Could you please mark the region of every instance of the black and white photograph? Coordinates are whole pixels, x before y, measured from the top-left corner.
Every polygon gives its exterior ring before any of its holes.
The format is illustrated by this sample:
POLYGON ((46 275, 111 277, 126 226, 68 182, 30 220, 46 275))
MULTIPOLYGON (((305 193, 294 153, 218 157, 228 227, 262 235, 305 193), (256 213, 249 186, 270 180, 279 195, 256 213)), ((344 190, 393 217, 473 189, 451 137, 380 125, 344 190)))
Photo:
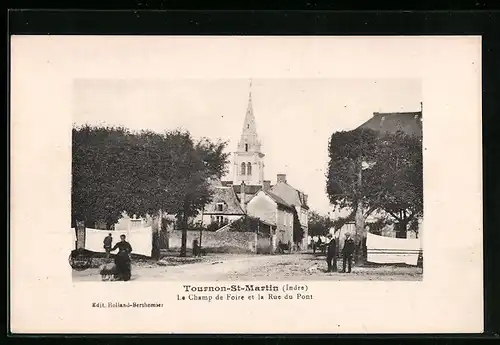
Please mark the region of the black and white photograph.
POLYGON ((114 80, 82 79, 74 80, 74 122, 72 132, 72 230, 75 244, 70 257, 74 281, 103 280, 193 280, 208 281, 233 280, 421 280, 423 275, 423 250, 421 241, 423 220, 423 187, 422 142, 423 107, 420 80, 278 79, 249 79, 114 80))
POLYGON ((216 333, 327 333, 331 334, 472 332, 481 329, 483 323, 481 125, 481 42, 479 37, 393 37, 111 36, 24 35, 12 37, 11 105, 12 186, 10 247, 12 328, 21 333, 216 333))

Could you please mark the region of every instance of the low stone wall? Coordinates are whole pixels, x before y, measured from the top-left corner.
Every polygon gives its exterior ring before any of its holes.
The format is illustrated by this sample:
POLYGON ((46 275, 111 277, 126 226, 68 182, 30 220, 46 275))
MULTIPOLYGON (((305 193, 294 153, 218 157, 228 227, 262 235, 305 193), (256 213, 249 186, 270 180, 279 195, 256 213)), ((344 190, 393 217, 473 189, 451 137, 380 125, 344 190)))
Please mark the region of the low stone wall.
POLYGON ((272 249, 271 241, 270 237, 266 236, 259 236, 258 238, 258 242, 257 253, 262 254, 272 254, 273 250, 272 249))
MULTIPOLYGON (((201 242, 202 247, 209 251, 249 252, 250 253, 255 252, 255 233, 251 232, 237 232, 229 231, 219 232, 203 231, 201 242)), ((181 247, 181 241, 182 231, 178 230, 173 230, 169 232, 169 248, 174 249, 181 247)), ((191 230, 187 232, 187 248, 192 249, 193 240, 199 240, 200 236, 200 231, 191 230)), ((270 241, 269 237, 265 237, 259 236, 257 241, 258 245, 257 252, 264 252, 270 245, 270 241)))

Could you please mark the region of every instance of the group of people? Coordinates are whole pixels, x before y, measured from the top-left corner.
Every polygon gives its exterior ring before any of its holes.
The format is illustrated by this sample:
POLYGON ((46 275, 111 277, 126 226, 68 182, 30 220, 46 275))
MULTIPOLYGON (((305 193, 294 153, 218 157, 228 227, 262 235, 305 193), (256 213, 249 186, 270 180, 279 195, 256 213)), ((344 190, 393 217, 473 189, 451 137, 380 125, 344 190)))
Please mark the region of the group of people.
MULTIPOLYGON (((342 273, 351 273, 352 264, 352 260, 354 252, 355 246, 354 242, 349 233, 345 233, 345 241, 342 250, 343 266, 342 273)), ((337 243, 335 239, 332 234, 328 234, 327 248, 326 252, 327 270, 329 272, 337 272, 337 243)))
POLYGON ((130 253, 132 252, 132 248, 129 242, 126 241, 126 235, 122 234, 120 237, 120 241, 113 246, 112 245, 113 240, 111 232, 105 238, 103 242, 103 246, 106 253, 106 258, 109 259, 110 253, 118 249, 118 253, 114 256, 115 270, 115 278, 119 280, 129 281, 131 277, 131 262, 130 253))
POLYGON ((316 253, 317 250, 322 251, 324 251, 325 247, 325 243, 326 243, 328 238, 325 236, 316 236, 312 237, 309 237, 309 239, 308 243, 309 247, 313 249, 313 253, 316 253))

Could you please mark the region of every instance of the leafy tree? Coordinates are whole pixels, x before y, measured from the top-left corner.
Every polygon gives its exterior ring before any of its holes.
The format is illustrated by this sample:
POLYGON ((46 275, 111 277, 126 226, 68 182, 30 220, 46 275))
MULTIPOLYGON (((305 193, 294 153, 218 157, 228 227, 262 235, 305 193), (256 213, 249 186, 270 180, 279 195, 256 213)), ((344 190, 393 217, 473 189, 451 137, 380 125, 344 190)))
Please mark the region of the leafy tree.
POLYGON ((336 218, 333 222, 333 227, 335 230, 339 230, 340 229, 346 224, 355 220, 355 211, 356 210, 352 211, 347 216, 341 217, 336 218))
POLYGON ((379 218, 372 222, 368 223, 366 223, 367 228, 368 226, 368 231, 373 234, 380 235, 382 234, 382 230, 387 226, 393 224, 393 222, 389 219, 382 217, 383 218, 379 218))
POLYGON ((310 211, 308 219, 308 229, 310 236, 323 236, 328 233, 330 228, 334 226, 334 223, 329 217, 321 215, 314 211, 310 211))
POLYGON ((207 170, 206 172, 209 177, 213 177, 222 178, 228 171, 227 164, 229 163, 228 159, 229 155, 224 152, 227 146, 227 142, 221 141, 213 142, 206 138, 202 138, 196 145, 196 150, 200 156, 207 170))
MULTIPOLYGON (((366 239, 366 231, 364 223, 367 216, 377 210, 383 210, 392 215, 397 222, 396 226, 400 233, 406 235, 407 226, 413 219, 422 215, 423 204, 422 157, 422 147, 420 139, 400 132, 393 134, 382 134, 375 131, 364 129, 358 129, 351 131, 336 132, 332 135, 329 145, 329 167, 327 176, 326 191, 331 203, 342 208, 350 208, 355 212, 356 232, 355 240, 358 247, 363 246, 366 239)), ((356 257, 358 263, 363 263, 366 259, 366 250, 357 250, 357 253, 364 253, 363 257, 356 257)))
POLYGON ((179 143, 183 147, 178 158, 176 173, 176 183, 170 183, 175 187, 170 190, 180 202, 175 212, 178 219, 183 223, 181 243, 181 256, 186 256, 187 231, 189 218, 194 217, 202 210, 205 205, 211 201, 212 193, 209 187, 209 179, 215 177, 221 177, 226 171, 228 154, 224 153, 226 142, 211 143, 208 139, 204 139, 195 145, 188 133, 183 137, 184 141, 179 143))
POLYGON ((406 238, 408 226, 414 224, 417 219, 423 216, 423 178, 422 143, 419 138, 399 132, 395 134, 386 135, 380 138, 380 142, 378 152, 378 161, 380 164, 375 165, 372 170, 367 172, 367 177, 373 179, 383 178, 374 191, 375 197, 371 201, 372 205, 378 207, 391 215, 395 219, 396 233, 397 237, 401 237, 406 238))
MULTIPOLYGON (((188 218, 196 215, 211 198, 211 192, 208 186, 207 179, 213 176, 220 176, 224 174, 228 156, 224 152, 225 142, 214 143, 206 138, 195 144, 188 132, 175 131, 162 134, 146 131, 135 133, 123 128, 83 126, 79 128, 73 128, 72 195, 72 222, 79 220, 91 221, 104 220, 109 224, 115 224, 121 216, 123 211, 140 216, 151 215, 158 220, 158 229, 162 228, 162 213, 174 214, 186 224, 188 218)), ((181 256, 186 256, 187 224, 183 229, 181 256)))
POLYGON ((261 222, 259 218, 246 215, 241 218, 231 223, 230 227, 229 225, 231 231, 246 232, 256 232, 264 228, 264 227, 259 226, 261 222))
POLYGON ((217 231, 221 227, 219 222, 215 221, 211 221, 206 227, 206 230, 209 231, 217 231))
POLYGON ((116 223, 124 210, 126 195, 129 187, 134 183, 133 178, 128 170, 129 164, 128 156, 131 149, 131 136, 128 130, 123 128, 97 127, 84 126, 80 128, 73 128, 72 151, 72 224, 79 220, 94 223, 98 220, 103 220, 110 224, 116 223))

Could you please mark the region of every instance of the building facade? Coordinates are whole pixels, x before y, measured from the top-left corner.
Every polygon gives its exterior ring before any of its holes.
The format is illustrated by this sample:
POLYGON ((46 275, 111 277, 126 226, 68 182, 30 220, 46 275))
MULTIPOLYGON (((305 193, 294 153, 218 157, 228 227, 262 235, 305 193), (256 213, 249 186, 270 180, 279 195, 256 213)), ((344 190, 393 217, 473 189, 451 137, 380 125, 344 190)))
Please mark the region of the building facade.
POLYGON ((271 192, 267 191, 261 190, 249 201, 247 209, 247 214, 253 217, 259 218, 262 222, 271 226, 271 245, 274 250, 280 242, 284 244, 293 244, 293 220, 294 210, 293 206, 288 204, 283 200, 271 192))
POLYGON ((303 237, 301 245, 303 248, 307 248, 308 228, 308 219, 309 207, 307 203, 307 195, 301 191, 291 186, 287 181, 286 174, 277 174, 277 183, 269 189, 275 195, 279 197, 283 200, 288 204, 294 207, 298 217, 303 233, 303 237))
POLYGON ((243 217, 245 214, 235 193, 232 187, 223 186, 220 180, 212 180, 211 186, 213 193, 212 201, 210 204, 206 205, 201 216, 202 225, 207 225, 212 223, 216 223, 221 227, 243 217))

